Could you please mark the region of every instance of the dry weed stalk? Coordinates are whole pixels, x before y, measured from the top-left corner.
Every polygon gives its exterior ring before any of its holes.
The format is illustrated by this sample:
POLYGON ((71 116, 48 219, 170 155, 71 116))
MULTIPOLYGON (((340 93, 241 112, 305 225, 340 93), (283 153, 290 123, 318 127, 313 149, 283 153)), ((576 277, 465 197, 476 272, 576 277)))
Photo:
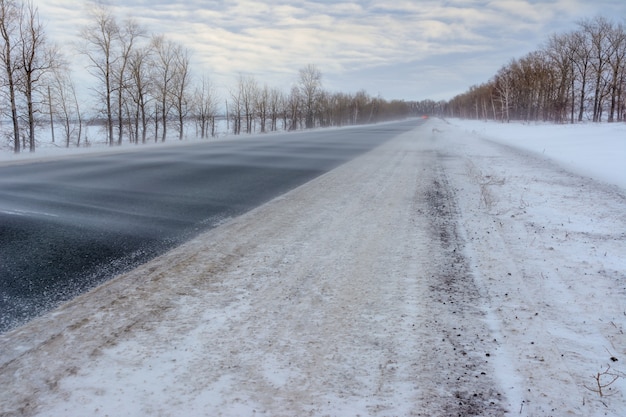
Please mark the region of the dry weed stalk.
POLYGON ((609 396, 607 395, 612 395, 615 393, 606 394, 603 390, 609 387, 616 381, 625 375, 619 372, 611 371, 610 365, 607 365, 607 369, 602 372, 598 372, 593 378, 594 378, 596 385, 595 387, 590 387, 585 384, 584 383, 584 387, 593 392, 598 393, 600 397, 609 396))
POLYGON ((484 174, 470 161, 468 160, 467 169, 468 174, 479 187, 481 197, 479 207, 483 205, 487 209, 491 209, 497 201, 489 189, 489 186, 496 185, 504 185, 506 179, 500 179, 493 176, 484 174))

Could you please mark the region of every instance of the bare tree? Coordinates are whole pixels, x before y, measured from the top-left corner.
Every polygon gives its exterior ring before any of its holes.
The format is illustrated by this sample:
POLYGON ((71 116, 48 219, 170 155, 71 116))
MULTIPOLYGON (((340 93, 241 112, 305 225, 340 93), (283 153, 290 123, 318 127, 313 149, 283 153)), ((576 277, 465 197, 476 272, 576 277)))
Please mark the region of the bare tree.
POLYGON ((577 120, 582 122, 587 96, 587 84, 591 68, 592 50, 592 46, 590 40, 583 31, 579 30, 574 32, 570 35, 570 39, 574 52, 573 66, 575 71, 574 75, 577 80, 579 85, 578 90, 578 113, 577 120))
POLYGON ((257 91, 256 98, 256 102, 255 106, 259 120, 260 124, 260 133, 266 133, 266 122, 268 118, 270 103, 270 90, 266 83, 262 88, 257 91))
POLYGON ((322 75, 318 68, 314 64, 310 64, 299 70, 299 84, 303 101, 304 109, 306 120, 305 124, 307 129, 314 127, 314 116, 316 103, 315 102, 322 87, 322 75))
POLYGON ((102 89, 97 91, 99 96, 104 102, 104 109, 107 127, 107 141, 111 146, 114 145, 113 134, 113 102, 114 80, 114 67, 116 63, 116 58, 114 55, 114 42, 118 39, 120 31, 119 27, 115 19, 110 10, 103 6, 99 5, 93 8, 91 12, 93 23, 83 28, 80 35, 83 42, 80 48, 80 52, 86 56, 90 62, 89 69, 90 73, 102 84, 102 89))
POLYGON ((183 140, 184 130, 184 120, 188 113, 189 109, 187 96, 190 82, 190 56, 189 51, 180 45, 176 45, 174 49, 174 64, 172 82, 172 87, 171 91, 173 106, 177 113, 179 126, 179 140, 183 140))
POLYGON ((608 20, 602 17, 597 17, 591 21, 582 22, 583 29, 590 38, 592 47, 592 59, 591 64, 594 72, 595 82, 594 86, 593 121, 600 122, 602 113, 603 101, 606 94, 605 92, 606 86, 605 73, 607 69, 609 61, 609 50, 607 37, 612 25, 608 20))
POLYGON ((298 126, 298 122, 301 116, 301 106, 302 97, 299 88, 293 85, 290 95, 288 96, 285 108, 285 112, 288 116, 290 120, 289 129, 290 131, 297 130, 298 126))
POLYGON ((241 132, 241 130, 243 107, 242 102, 243 104, 242 93, 243 87, 241 84, 241 78, 240 83, 236 90, 231 90, 230 94, 231 98, 230 103, 227 102, 226 105, 227 109, 230 109, 230 116, 233 122, 233 133, 238 136, 241 132))
POLYGON ((290 112, 290 107, 291 97, 294 93, 294 91, 297 96, 297 88, 294 90, 292 87, 291 95, 289 95, 282 93, 279 98, 280 100, 279 108, 280 108, 283 125, 283 130, 291 130, 291 126, 288 124, 290 112))
MULTIPOLYGON (((607 40, 609 49, 608 61, 610 72, 610 81, 609 85, 611 98, 610 108, 608 118, 608 122, 615 122, 615 114, 618 109, 618 105, 622 98, 622 88, 624 81, 622 76, 626 62, 626 33, 622 24, 620 23, 611 28, 607 36, 607 40)), ((619 119, 619 111, 618 116, 619 119)))
POLYGON ((502 67, 498 73, 495 80, 496 88, 499 97, 501 116, 501 120, 508 123, 510 120, 510 112, 513 89, 513 79, 510 67, 502 67))
POLYGON ((34 100, 43 76, 54 68, 58 60, 58 51, 54 48, 48 47, 43 27, 39 20, 37 8, 29 1, 23 7, 22 18, 20 22, 20 46, 21 52, 20 67, 22 79, 19 85, 25 98, 27 114, 29 151, 35 152, 35 112, 37 111, 34 100))
POLYGON ((158 135, 158 122, 160 118, 162 129, 162 136, 161 141, 166 141, 168 118, 173 105, 171 98, 174 81, 176 74, 176 65, 178 45, 171 41, 166 39, 163 35, 159 35, 152 38, 152 45, 154 49, 156 59, 154 71, 155 78, 154 82, 155 94, 158 101, 157 108, 157 113, 161 113, 157 117, 156 122, 155 135, 158 135))
POLYGON ((208 77, 209 76, 203 76, 199 87, 195 90, 193 103, 193 112, 199 126, 201 138, 206 138, 210 128, 210 134, 213 138, 216 134, 215 129, 215 119, 217 112, 218 99, 213 85, 208 77))
POLYGON ((318 102, 319 108, 319 114, 320 126, 325 127, 331 126, 332 124, 334 106, 333 97, 330 93, 326 91, 321 91, 318 102))
MULTIPOLYGON (((281 111, 281 106, 283 93, 277 88, 271 88, 269 95, 269 116, 271 121, 270 124, 270 131, 277 131, 277 121, 280 115, 281 111)), ((285 127, 283 125, 283 130, 285 127)))
POLYGON ((253 131, 253 123, 255 119, 255 105, 257 104, 258 84, 255 78, 251 76, 247 76, 239 75, 238 88, 239 90, 238 95, 240 99, 242 108, 241 107, 246 124, 246 133, 250 135, 253 131))
POLYGON ((123 22, 123 26, 119 30, 116 40, 117 48, 115 60, 116 64, 113 68, 115 75, 115 83, 114 90, 117 96, 117 117, 118 135, 117 144, 121 146, 123 137, 124 115, 124 109, 128 106, 125 102, 126 93, 132 74, 129 76, 128 66, 135 46, 138 39, 144 35, 145 31, 134 19, 129 19, 123 22))
POLYGON ((134 114, 131 116, 134 121, 134 133, 135 141, 138 142, 141 135, 141 142, 146 144, 149 114, 148 109, 151 100, 150 93, 152 86, 151 82, 152 54, 152 50, 148 45, 134 50, 131 54, 129 60, 129 65, 130 79, 128 89, 129 94, 134 104, 134 114))
POLYGON ((572 97, 571 114, 571 122, 574 122, 573 90, 574 74, 573 62, 575 55, 575 51, 567 35, 552 35, 549 39, 545 51, 551 62, 551 66, 554 70, 556 77, 555 96, 552 100, 552 108, 555 121, 560 123, 564 121, 566 108, 570 92, 572 97))
POLYGON ((63 65, 55 69, 51 82, 53 94, 50 95, 51 105, 62 124, 65 138, 65 146, 69 147, 74 137, 77 148, 81 143, 83 122, 79 102, 77 98, 75 85, 68 68, 63 65))
POLYGON ((333 96, 333 102, 334 108, 333 112, 334 116, 333 117, 335 126, 342 126, 351 122, 351 118, 350 107, 352 101, 352 97, 348 94, 344 93, 334 93, 333 96))
POLYGON ((2 60, 8 98, 11 110, 11 118, 13 125, 13 136, 14 150, 17 154, 23 148, 28 146, 31 152, 35 152, 35 113, 40 110, 38 105, 43 104, 46 93, 44 82, 44 75, 54 67, 57 53, 55 49, 48 46, 42 24, 39 20, 37 8, 30 1, 0 0, 0 33, 1 37, 0 60, 2 60), (20 118, 24 118, 27 123, 28 136, 23 138, 24 142, 20 143, 22 138, 20 132, 20 118), (20 102, 24 106, 20 111, 20 102), (37 94, 41 95, 37 102, 37 94), (24 111, 25 115, 19 112, 24 111))
POLYGON ((369 104, 371 101, 371 99, 365 90, 359 90, 354 96, 352 100, 352 124, 359 124, 368 123, 370 114, 369 104))
POLYGON ((19 30, 19 22, 21 21, 22 11, 16 2, 12 0, 0 0, 0 33, 2 40, 0 55, 5 73, 11 112, 11 117, 13 128, 13 134, 14 152, 19 153, 21 149, 19 127, 19 122, 17 108, 16 85, 17 72, 16 55, 20 54, 16 51, 17 43, 16 37, 19 30))

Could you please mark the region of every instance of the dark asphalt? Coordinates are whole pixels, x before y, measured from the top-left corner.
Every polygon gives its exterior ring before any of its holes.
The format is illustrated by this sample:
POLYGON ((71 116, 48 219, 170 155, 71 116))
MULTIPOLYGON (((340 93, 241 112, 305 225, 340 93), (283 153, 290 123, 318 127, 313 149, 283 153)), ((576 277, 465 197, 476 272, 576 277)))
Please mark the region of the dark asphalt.
POLYGON ((418 125, 422 121, 414 120, 399 123, 288 134, 261 135, 220 142, 208 142, 175 147, 145 148, 137 151, 85 156, 49 161, 0 166, 0 333, 16 327, 118 274, 139 265, 230 217, 239 215, 283 193, 288 191, 418 125))

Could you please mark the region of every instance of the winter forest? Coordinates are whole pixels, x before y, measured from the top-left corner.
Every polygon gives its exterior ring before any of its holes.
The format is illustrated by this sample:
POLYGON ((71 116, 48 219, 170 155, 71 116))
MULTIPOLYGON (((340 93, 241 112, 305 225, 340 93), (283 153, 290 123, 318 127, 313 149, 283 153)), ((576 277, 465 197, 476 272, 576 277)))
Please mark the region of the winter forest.
POLYGON ((468 91, 443 104, 441 110, 451 117, 500 120, 549 121, 560 123, 573 123, 588 120, 595 122, 607 121, 612 122, 626 120, 626 32, 623 23, 615 23, 603 17, 596 17, 577 23, 577 29, 567 33, 552 35, 539 50, 530 53, 503 66, 492 79, 483 84, 471 87, 468 91))
POLYGON ((2 62, 1 93, 4 99, 0 108, 3 120, 10 120, 11 129, 7 129, 0 148, 18 153, 23 150, 35 151, 38 142, 37 133, 49 128, 53 142, 67 146, 88 146, 84 132, 86 124, 101 126, 108 145, 165 141, 169 137, 183 139, 188 132, 202 138, 216 136, 216 119, 225 120, 230 132, 235 134, 367 123, 406 117, 414 113, 414 104, 398 100, 390 101, 368 95, 364 90, 354 94, 324 91, 322 84, 322 72, 313 64, 308 65, 295 74, 297 82, 289 92, 263 84, 251 75, 237 75, 235 86, 226 97, 219 97, 209 75, 196 75, 191 67, 191 53, 185 46, 159 34, 150 34, 134 19, 119 20, 110 8, 98 4, 91 9, 90 24, 79 29, 76 51, 63 51, 47 37, 34 2, 21 0, 0 0, 0 58, 2 62), (73 75, 74 71, 88 71, 94 83, 88 87, 98 107, 86 109, 79 97, 73 75), (76 68, 67 56, 76 53, 87 59, 88 68, 76 68))

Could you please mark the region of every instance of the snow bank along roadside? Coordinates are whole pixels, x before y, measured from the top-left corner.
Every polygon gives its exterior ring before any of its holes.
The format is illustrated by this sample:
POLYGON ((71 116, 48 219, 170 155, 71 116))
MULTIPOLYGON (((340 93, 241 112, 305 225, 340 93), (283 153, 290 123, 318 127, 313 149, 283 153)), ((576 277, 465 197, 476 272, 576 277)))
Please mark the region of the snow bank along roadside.
POLYGON ((337 169, 77 299, 58 310, 0 338, 0 386, 11 388, 0 392, 0 414, 51 415, 255 415, 453 415, 571 415, 626 415, 625 386, 622 376, 605 388, 602 398, 595 390, 593 376, 611 366, 610 373, 622 372, 625 358, 625 260, 626 203, 623 193, 555 168, 546 162, 435 120, 337 169))
POLYGON ((472 120, 450 119, 450 123, 463 129, 468 133, 524 149, 549 158, 559 163, 565 168, 600 181, 617 185, 626 190, 626 123, 620 123, 554 124, 533 124, 519 122, 503 123, 472 120))

